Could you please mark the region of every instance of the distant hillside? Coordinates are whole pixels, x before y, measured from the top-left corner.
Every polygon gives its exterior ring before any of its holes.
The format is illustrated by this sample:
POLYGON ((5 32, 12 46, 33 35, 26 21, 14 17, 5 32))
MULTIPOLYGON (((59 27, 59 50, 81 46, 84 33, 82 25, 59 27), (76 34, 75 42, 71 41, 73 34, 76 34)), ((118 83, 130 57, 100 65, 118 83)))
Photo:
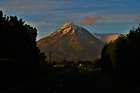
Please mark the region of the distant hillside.
POLYGON ((109 33, 105 34, 101 33, 95 33, 95 36, 101 40, 106 43, 108 43, 117 39, 120 35, 121 34, 115 33, 109 33))

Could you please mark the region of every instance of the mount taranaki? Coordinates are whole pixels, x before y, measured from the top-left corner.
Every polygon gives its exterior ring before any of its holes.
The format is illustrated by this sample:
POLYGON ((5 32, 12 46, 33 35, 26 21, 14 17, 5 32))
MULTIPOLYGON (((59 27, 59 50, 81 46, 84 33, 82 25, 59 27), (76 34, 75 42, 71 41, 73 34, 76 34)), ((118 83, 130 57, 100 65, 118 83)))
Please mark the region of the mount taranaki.
POLYGON ((96 59, 96 58, 100 56, 101 51, 104 45, 104 42, 93 35, 88 31, 84 28, 79 26, 72 23, 65 23, 63 26, 58 29, 59 30, 41 39, 37 42, 38 47, 40 48, 41 52, 44 52, 46 56, 47 56, 46 60, 49 60, 50 58, 47 57, 52 57, 51 58, 51 61, 55 61, 60 62, 64 60, 71 61, 92 61, 96 59))

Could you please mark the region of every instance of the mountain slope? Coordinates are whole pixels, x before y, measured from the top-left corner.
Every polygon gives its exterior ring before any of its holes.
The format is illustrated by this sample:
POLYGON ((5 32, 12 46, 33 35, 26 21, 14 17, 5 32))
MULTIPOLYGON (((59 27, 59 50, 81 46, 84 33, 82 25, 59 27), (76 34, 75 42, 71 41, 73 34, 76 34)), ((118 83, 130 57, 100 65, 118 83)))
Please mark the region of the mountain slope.
POLYGON ((78 61, 82 60, 83 61, 88 61, 86 60, 92 61, 100 55, 101 50, 103 46, 103 42, 102 41, 98 39, 90 33, 85 29, 72 23, 65 23, 59 30, 46 37, 43 38, 38 41, 38 46, 41 50, 43 53, 44 51, 47 57, 51 57, 51 60, 56 61, 61 61, 65 59, 65 60, 72 61, 78 61))

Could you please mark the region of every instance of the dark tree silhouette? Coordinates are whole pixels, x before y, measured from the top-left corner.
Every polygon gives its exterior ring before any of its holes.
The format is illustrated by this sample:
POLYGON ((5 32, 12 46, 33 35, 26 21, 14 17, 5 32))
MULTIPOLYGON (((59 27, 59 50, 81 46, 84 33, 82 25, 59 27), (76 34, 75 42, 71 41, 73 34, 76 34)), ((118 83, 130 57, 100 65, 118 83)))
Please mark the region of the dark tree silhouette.
MULTIPOLYGON (((112 68, 112 70, 114 70, 117 76, 119 76, 120 79, 128 83, 128 86, 132 88, 132 87, 137 88, 135 87, 139 87, 140 83, 140 75, 139 77, 140 70, 139 65, 140 67, 140 42, 140 25, 130 30, 129 34, 125 35, 121 35, 118 39, 113 42, 110 43, 105 46, 102 52, 102 59, 101 57, 102 62, 102 66, 106 72, 108 68, 112 68)), ((109 69, 108 71, 110 71, 109 69)))
POLYGON ((33 75, 32 75, 34 70, 38 68, 35 67, 39 66, 40 62, 39 63, 41 56, 40 58, 39 50, 36 46, 36 43, 37 29, 32 27, 29 25, 25 24, 25 22, 21 19, 19 19, 15 16, 4 16, 2 11, 0 11, 0 65, 1 79, 0 81, 2 81, 4 82, 0 84, 4 84, 8 89, 8 84, 15 84, 16 82, 32 79, 33 75))

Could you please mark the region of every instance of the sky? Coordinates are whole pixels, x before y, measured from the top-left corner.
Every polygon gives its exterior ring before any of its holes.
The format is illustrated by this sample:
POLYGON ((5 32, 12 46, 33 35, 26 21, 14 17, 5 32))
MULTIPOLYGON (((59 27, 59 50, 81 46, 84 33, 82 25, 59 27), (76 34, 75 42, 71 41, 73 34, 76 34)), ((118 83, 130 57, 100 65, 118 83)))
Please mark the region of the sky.
POLYGON ((37 38, 39 39, 55 31, 66 22, 72 22, 78 25, 82 26, 88 30, 92 33, 121 33, 123 34, 128 33, 131 28, 140 23, 140 0, 0 0, 0 10, 1 10, 7 15, 18 16, 18 18, 21 18, 26 21, 26 23, 30 24, 32 26, 37 28, 38 30, 38 36, 37 38))

